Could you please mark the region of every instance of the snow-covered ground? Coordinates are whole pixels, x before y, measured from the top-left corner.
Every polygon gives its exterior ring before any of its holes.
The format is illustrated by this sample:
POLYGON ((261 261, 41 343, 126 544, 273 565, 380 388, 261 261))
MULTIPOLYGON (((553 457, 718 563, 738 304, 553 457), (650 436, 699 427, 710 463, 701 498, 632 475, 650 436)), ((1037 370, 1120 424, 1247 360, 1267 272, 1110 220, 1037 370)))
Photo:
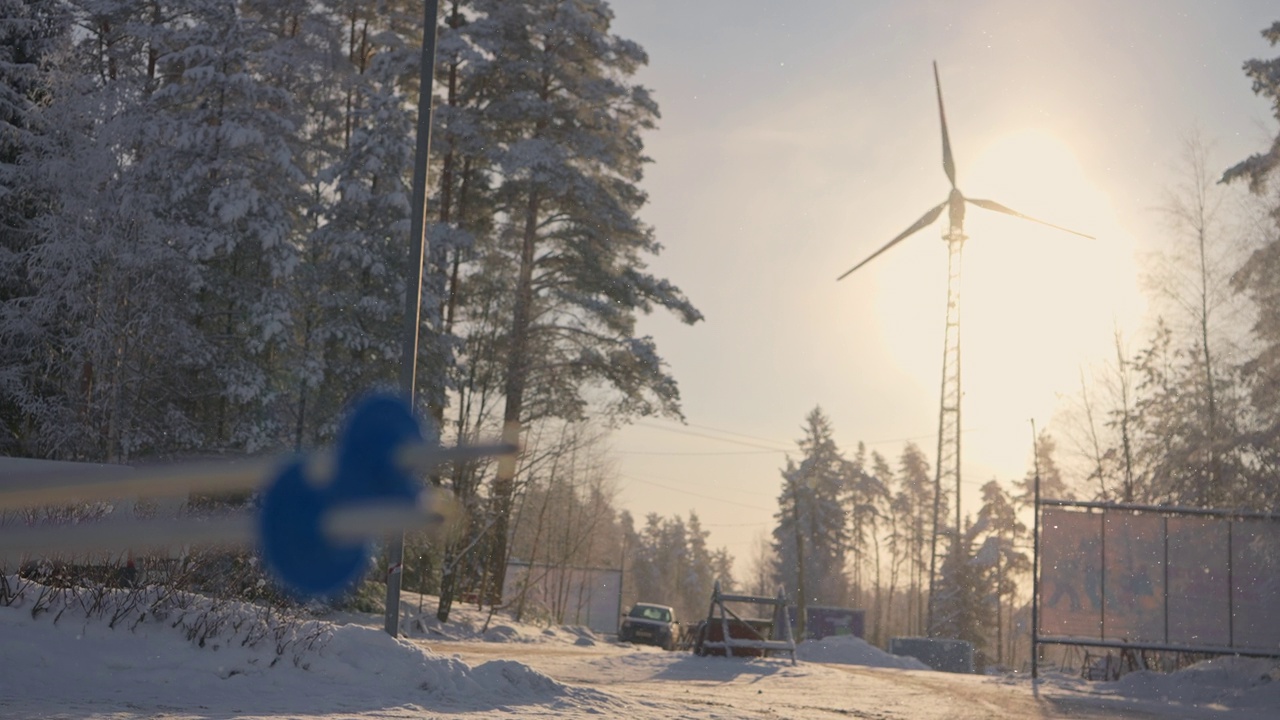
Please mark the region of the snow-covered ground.
POLYGON ((0 718, 163 718, 174 720, 229 718, 395 719, 400 718, 625 718, 629 720, 763 718, 1184 718, 1275 718, 1280 713, 1280 673, 1275 662, 1224 658, 1171 675, 1135 672, 1114 683, 1091 683, 1056 675, 1034 684, 1027 678, 950 675, 922 670, 913 659, 894 657, 851 637, 801 645, 799 660, 705 658, 618 643, 580 628, 541 628, 479 613, 473 608, 459 607, 445 626, 429 618, 435 602, 427 598, 425 619, 415 614, 416 598, 408 598, 402 630, 410 637, 394 640, 382 632, 380 616, 344 615, 317 622, 289 623, 239 604, 214 607, 198 599, 146 614, 139 608, 86 615, 85 606, 97 602, 110 607, 111 596, 62 597, 41 610, 30 596, 0 610, 0 718))

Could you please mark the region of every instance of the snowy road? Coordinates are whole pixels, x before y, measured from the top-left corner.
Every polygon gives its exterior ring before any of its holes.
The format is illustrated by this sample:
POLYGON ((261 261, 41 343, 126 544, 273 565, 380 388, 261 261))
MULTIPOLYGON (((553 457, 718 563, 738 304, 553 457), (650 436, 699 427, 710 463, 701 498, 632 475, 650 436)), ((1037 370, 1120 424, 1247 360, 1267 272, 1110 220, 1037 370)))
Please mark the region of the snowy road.
POLYGON ((785 660, 730 660, 603 643, 588 647, 531 643, 418 642, 421 646, 474 665, 497 659, 515 660, 565 684, 607 692, 628 704, 643 708, 642 715, 703 719, 754 718, 780 719, 863 718, 881 720, 904 718, 988 719, 1073 718, 1240 718, 1248 715, 1198 708, 1179 708, 1085 695, 1051 688, 1036 693, 1029 681, 1003 681, 987 677, 808 662, 793 666, 785 660))
MULTIPOLYGON (((269 623, 255 606, 232 604, 216 609, 197 596, 144 618, 133 608, 113 624, 111 611, 85 613, 93 594, 61 596, 38 613, 34 595, 0 607, 0 720, 485 720, 496 717, 528 719, 720 720, 929 719, 1148 718, 1244 719, 1280 717, 1280 668, 1274 662, 1227 659, 1202 663, 1175 674, 1133 673, 1115 683, 1086 683, 1074 677, 1050 677, 1034 687, 1028 679, 949 674, 899 668, 916 664, 849 637, 803 644, 798 665, 783 659, 700 658, 688 653, 617 644, 582 628, 496 623, 484 612, 461 610, 450 624, 406 620, 419 639, 393 639, 381 630, 380 615, 269 623), (216 619, 223 630, 196 640, 188 634, 216 619)), ((97 598, 107 609, 125 593, 97 598)))

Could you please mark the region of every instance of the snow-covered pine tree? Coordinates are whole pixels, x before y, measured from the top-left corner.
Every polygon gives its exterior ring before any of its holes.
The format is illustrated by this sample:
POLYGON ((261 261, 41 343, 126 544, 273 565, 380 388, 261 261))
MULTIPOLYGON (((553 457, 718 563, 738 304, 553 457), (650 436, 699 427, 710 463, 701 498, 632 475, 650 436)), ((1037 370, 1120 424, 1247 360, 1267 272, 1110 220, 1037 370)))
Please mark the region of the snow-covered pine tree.
MULTIPOLYGON (((491 87, 484 74, 493 68, 472 37, 472 17, 478 13, 471 0, 449 0, 442 9, 442 21, 437 31, 436 104, 433 114, 433 194, 428 204, 435 216, 431 226, 425 280, 430 296, 437 300, 423 310, 439 333, 437 374, 444 373, 450 380, 447 389, 442 383, 431 402, 432 415, 444 426, 445 390, 453 391, 458 403, 455 426, 459 440, 474 439, 477 419, 463 411, 469 389, 462 377, 468 370, 459 368, 456 357, 466 343, 465 305, 462 301, 463 264, 475 257, 475 237, 489 234, 498 214, 491 192, 492 168, 491 147, 496 144, 492 126, 485 118, 491 87)), ((472 487, 472 479, 457 476, 461 468, 455 468, 455 484, 472 487)), ((476 329, 482 337, 489 332, 488 322, 476 329)))
MULTIPOLYGON (((1250 396, 1251 408, 1258 424, 1252 434, 1250 483, 1238 504, 1261 510, 1271 510, 1280 500, 1280 475, 1274 469, 1280 466, 1280 360, 1280 241, 1274 230, 1265 234, 1266 240, 1253 252, 1232 278, 1234 286, 1253 302, 1257 311, 1253 334, 1259 346, 1255 354, 1244 362, 1242 370, 1251 379, 1250 396)), ((1280 134, 1267 150, 1253 155, 1228 169, 1222 177, 1223 183, 1246 179, 1251 192, 1261 196, 1271 187, 1274 173, 1280 162, 1280 134)), ((1244 73, 1253 81, 1252 90, 1271 103, 1274 117, 1280 121, 1280 56, 1269 59, 1251 59, 1244 64, 1244 73)), ((1280 20, 1261 32, 1273 47, 1280 43, 1280 20)), ((1271 195, 1269 201, 1271 218, 1280 224, 1280 207, 1271 195)))
POLYGON ((816 407, 805 417, 804 436, 797 442, 801 459, 787 458, 773 536, 778 562, 775 572, 779 582, 797 602, 799 615, 811 604, 845 605, 849 600, 849 580, 845 562, 849 543, 849 530, 846 518, 845 498, 852 471, 851 463, 843 457, 834 440, 830 422, 820 408, 816 407))
MULTIPOLYGON (((40 212, 48 210, 48 201, 33 193, 29 178, 23 176, 31 161, 44 119, 39 111, 51 101, 47 67, 52 55, 70 40, 69 17, 61 0, 0 0, 0 314, 11 304, 32 293, 25 265, 25 255, 34 242, 32 221, 40 212)), ((25 386, 24 357, 32 328, 19 325, 0 330, 0 454, 26 454, 32 452, 27 439, 28 418, 16 395, 25 386)))
POLYGON ((199 394, 190 379, 208 364, 208 356, 191 330, 192 306, 188 295, 199 279, 181 244, 182 229, 166 222, 167 206, 152 179, 140 170, 153 141, 148 99, 158 80, 153 51, 161 45, 165 30, 150 6, 115 3, 76 4, 71 16, 79 27, 74 48, 59 62, 43 113, 47 130, 29 165, 28 188, 41 194, 45 207, 33 227, 33 241, 21 261, 31 283, 29 295, 2 309, 0 337, 22 337, 23 359, 5 380, 5 394, 18 398, 38 440, 29 451, 46 456, 123 461, 138 454, 166 454, 191 448, 201 440, 189 413, 199 394), (146 9, 145 17, 129 14, 146 9))
MULTIPOLYGON (((986 633, 995 626, 996 611, 994 575, 997 554, 989 551, 985 542, 986 522, 980 521, 975 523, 966 519, 966 525, 957 542, 948 542, 949 550, 942 561, 939 580, 935 589, 932 636, 967 640, 980 650, 986 645, 986 633)), ((948 534, 954 536, 954 530, 948 528, 948 534)))
MULTIPOLYGON (((451 0, 442 7, 442 23, 437 32, 436 101, 434 112, 432 167, 434 193, 427 204, 432 217, 425 288, 442 299, 440 305, 424 308, 424 316, 438 316, 444 369, 448 371, 448 418, 441 398, 431 406, 444 430, 460 442, 474 442, 498 429, 491 424, 501 388, 502 366, 498 341, 510 314, 509 268, 496 251, 492 229, 499 212, 494 204, 491 148, 497 147, 494 124, 487 121, 486 107, 492 98, 486 74, 494 69, 472 37, 478 12, 471 0, 451 0)), ((446 543, 437 618, 446 622, 460 577, 480 561, 474 550, 488 526, 480 492, 485 463, 457 463, 449 468, 448 483, 467 511, 463 531, 446 543)))
MULTIPOLYGON (((635 335, 635 314, 662 306, 690 324, 702 317, 675 286, 644 271, 646 258, 661 250, 651 231, 636 216, 647 197, 638 187, 645 161, 641 132, 653 127, 658 109, 647 91, 629 79, 646 58, 639 45, 608 33, 613 13, 604 0, 534 0, 518 3, 478 0, 471 34, 488 63, 482 72, 492 99, 484 113, 497 141, 491 152, 499 178, 495 185, 500 205, 499 251, 508 256, 512 273, 507 280, 513 300, 504 345, 504 432, 514 439, 522 422, 541 416, 576 417, 584 413, 589 388, 606 398, 604 412, 618 416, 678 413, 678 390, 650 338, 635 335)), ((502 585, 514 487, 513 468, 502 468, 492 485, 493 543, 487 562, 494 581, 491 598, 502 585)))
POLYGON ((56 203, 37 223, 38 242, 24 261, 34 292, 0 321, 5 328, 26 325, 38 334, 29 338, 29 380, 43 391, 23 393, 24 408, 38 425, 41 455, 124 462, 137 455, 180 452, 201 444, 202 436, 191 420, 191 399, 199 391, 191 377, 208 368, 208 358, 191 322, 194 309, 189 293, 198 283, 198 272, 172 241, 173 229, 165 225, 157 196, 122 167, 117 144, 135 139, 140 119, 121 106, 114 117, 98 121, 95 109, 118 95, 115 85, 72 96, 51 106, 61 122, 47 137, 34 184, 56 203))
POLYGON ((296 316, 295 273, 301 261, 299 230, 306 196, 304 175, 300 167, 298 98, 280 82, 294 76, 293 55, 280 52, 275 17, 258 13, 252 4, 209 0, 191 0, 182 22, 170 33, 158 61, 163 82, 152 96, 154 143, 138 163, 166 192, 171 215, 186 231, 183 250, 200 264, 200 285, 195 289, 198 329, 213 353, 212 371, 200 419, 212 446, 250 451, 283 444, 293 431, 287 399, 300 358, 293 340, 296 316))
POLYGON ((312 221, 305 242, 305 262, 299 269, 299 336, 303 360, 298 379, 297 441, 300 445, 326 442, 335 433, 342 411, 356 394, 395 382, 400 358, 409 245, 410 179, 413 159, 414 109, 406 90, 417 71, 417 49, 392 30, 371 4, 342 4, 346 15, 333 21, 346 23, 343 57, 336 60, 325 107, 313 108, 315 140, 310 143, 316 169, 312 221))
MULTIPOLYGON (((289 240, 298 256, 292 274, 284 284, 288 292, 290 321, 275 353, 289 359, 272 372, 275 398, 272 414, 280 419, 273 442, 302 448, 331 442, 351 397, 371 385, 352 378, 332 378, 329 337, 340 332, 331 328, 332 319, 318 308, 323 302, 348 301, 344 318, 363 315, 368 309, 352 299, 351 287, 359 282, 334 266, 332 249, 316 238, 317 231, 333 221, 343 197, 336 187, 334 168, 347 158, 354 116, 364 108, 353 107, 352 98, 358 96, 360 70, 367 69, 370 50, 366 35, 357 34, 349 25, 354 19, 378 15, 374 3, 296 0, 241 0, 237 5, 240 17, 253 25, 258 40, 246 50, 252 54, 246 67, 264 87, 283 93, 284 102, 276 106, 293 132, 284 145, 298 174, 289 190, 297 205, 288 216, 289 240), (360 46, 365 52, 353 52, 352 45, 360 46)), ((398 357, 375 361, 361 357, 371 370, 383 370, 382 380, 393 376, 398 357)), ((411 145, 411 138, 396 138, 402 144, 411 145)))
MULTIPOLYGON (((26 244, 26 222, 36 210, 37 201, 23 192, 20 162, 31 153, 43 121, 40 111, 51 100, 47 66, 70 39, 70 26, 68 13, 60 0, 0 0, 0 252, 12 253, 26 244)), ((0 296, 20 277, 0 272, 0 296)))

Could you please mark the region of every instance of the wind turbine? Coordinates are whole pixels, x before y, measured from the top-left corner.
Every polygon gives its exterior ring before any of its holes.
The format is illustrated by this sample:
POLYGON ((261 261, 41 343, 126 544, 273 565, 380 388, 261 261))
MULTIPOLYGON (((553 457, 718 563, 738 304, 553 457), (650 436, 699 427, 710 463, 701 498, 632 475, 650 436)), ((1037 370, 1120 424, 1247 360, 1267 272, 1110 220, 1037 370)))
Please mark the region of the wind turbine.
POLYGON ((952 187, 947 199, 927 212, 913 224, 882 247, 837 278, 841 280, 868 263, 908 237, 934 223, 944 210, 948 210, 948 227, 942 237, 948 245, 948 298, 947 302, 934 502, 927 631, 933 635, 934 580, 936 576, 937 550, 941 489, 944 477, 954 480, 956 543, 961 529, 960 491, 961 487, 961 381, 959 305, 961 270, 961 252, 965 239, 963 225, 967 202, 976 206, 1034 222, 1089 239, 1093 237, 1025 215, 994 201, 967 197, 957 188, 955 166, 948 133, 936 60, 933 64, 942 136, 943 168, 952 187))

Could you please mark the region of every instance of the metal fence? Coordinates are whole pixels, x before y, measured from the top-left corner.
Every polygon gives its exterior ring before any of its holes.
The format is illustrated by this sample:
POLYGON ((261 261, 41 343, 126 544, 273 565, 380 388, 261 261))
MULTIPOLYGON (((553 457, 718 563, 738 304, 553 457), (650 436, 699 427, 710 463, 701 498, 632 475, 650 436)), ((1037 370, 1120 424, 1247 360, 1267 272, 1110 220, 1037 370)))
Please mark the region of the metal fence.
POLYGON ((1039 618, 1033 630, 1033 645, 1056 644, 1268 656, 1280 656, 1280 516, 1143 505, 1045 500, 1040 503, 1036 544, 1039 570, 1034 589, 1039 618))

